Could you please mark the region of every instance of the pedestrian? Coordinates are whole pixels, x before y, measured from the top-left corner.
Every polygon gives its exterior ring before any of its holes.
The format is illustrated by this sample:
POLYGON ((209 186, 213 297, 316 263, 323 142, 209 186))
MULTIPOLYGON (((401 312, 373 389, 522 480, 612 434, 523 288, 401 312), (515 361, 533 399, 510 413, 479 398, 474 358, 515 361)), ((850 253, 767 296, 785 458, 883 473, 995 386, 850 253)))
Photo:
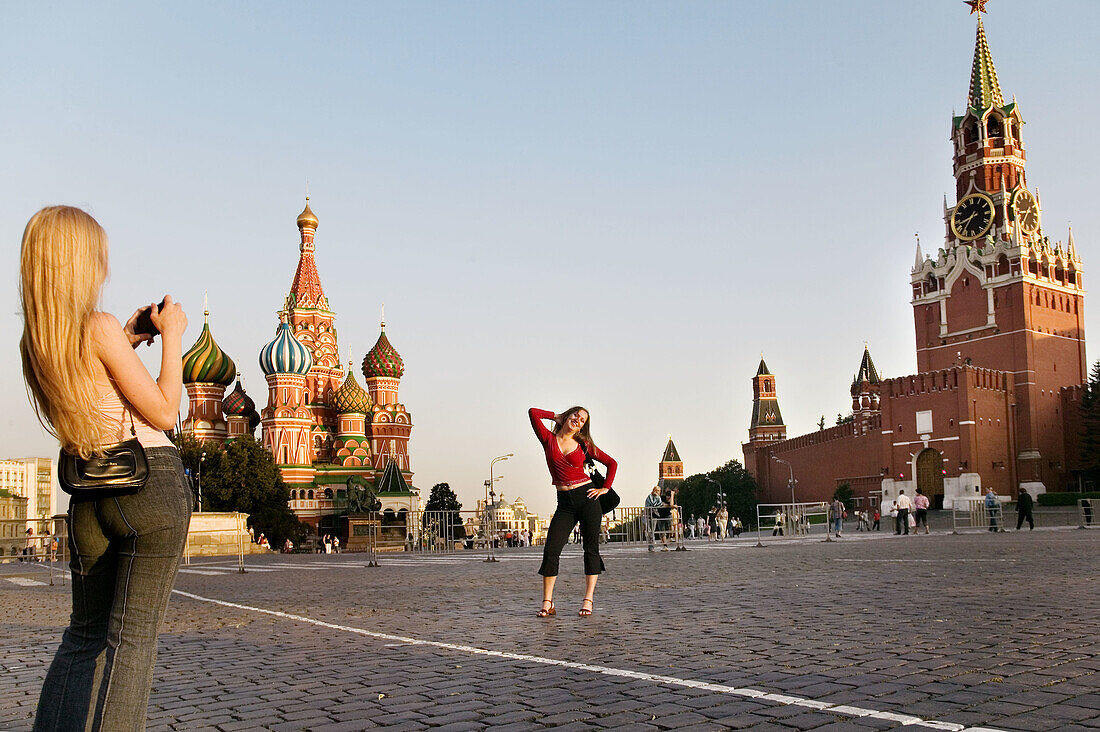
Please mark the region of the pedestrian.
POLYGON ((1080 499, 1080 503, 1084 520, 1086 526, 1090 526, 1092 522, 1092 512, 1091 499, 1086 498, 1080 499))
POLYGON ((881 516, 880 511, 876 509, 873 513, 873 518, 872 529, 876 531, 881 531, 881 516))
POLYGON ((333 552, 337 554, 340 553, 340 541, 338 536, 333 536, 333 552))
POLYGON ((928 510, 930 502, 927 496, 923 494, 923 489, 918 486, 913 501, 914 513, 912 525, 915 533, 919 533, 919 528, 923 524, 926 534, 930 534, 928 523, 928 510))
POLYGON ((772 536, 777 536, 775 535, 784 536, 784 525, 785 521, 783 512, 778 509, 774 515, 774 523, 772 536))
POLYGON ((696 533, 697 538, 704 538, 706 531, 706 521, 703 516, 699 516, 696 521, 696 533))
POLYGON ((667 551, 667 538, 665 533, 658 531, 659 523, 659 511, 664 505, 664 500, 661 494, 659 486, 654 486, 650 493, 646 498, 644 503, 648 543, 651 551, 656 537, 660 533, 660 539, 662 544, 663 550, 667 551))
MULTIPOLYGON (((20 345, 24 376, 39 417, 67 454, 86 458, 123 439, 137 439, 144 450, 149 474, 139 492, 107 498, 70 501, 67 519, 73 604, 70 623, 45 677, 33 729, 144 730, 159 632, 185 542, 193 499, 178 452, 164 432, 176 425, 182 389, 181 339, 188 322, 181 306, 165 295, 162 304, 141 308, 123 325, 112 315, 96 310, 108 268, 108 239, 101 226, 86 212, 65 205, 41 209, 29 220, 22 239, 20 277, 24 331, 20 345), (133 349, 142 344, 152 344, 157 335, 135 332, 140 316, 148 317, 160 337, 162 350, 158 380, 153 379, 133 349)), ((155 269, 162 252, 154 245, 132 255, 155 269)))
POLYGON ((1033 509, 1033 500, 1026 488, 1021 486, 1019 492, 1019 496, 1017 502, 1017 509, 1018 517, 1016 529, 1017 531, 1021 530, 1024 521, 1026 520, 1029 526, 1029 530, 1034 530, 1033 509))
POLYGON ((611 489, 617 469, 617 462, 595 445, 590 434, 590 414, 586 408, 575 406, 559 414, 535 408, 528 410, 533 430, 543 447, 547 465, 557 492, 557 505, 548 530, 543 559, 539 572, 543 577, 543 604, 537 615, 544 617, 556 614, 553 593, 558 573, 560 553, 570 533, 579 522, 583 541, 584 570, 586 578, 585 594, 578 614, 583 617, 592 615, 594 608, 594 593, 599 575, 605 568, 599 550, 599 544, 602 510, 598 499, 611 489), (607 467, 603 487, 597 488, 584 467, 589 460, 597 461, 607 467), (544 425, 543 420, 553 420, 553 432, 544 425))
POLYGON ((897 510, 897 516, 895 520, 895 534, 898 535, 902 534, 902 529, 904 526, 904 535, 910 535, 910 528, 908 520, 912 503, 909 497, 905 495, 904 489, 900 489, 897 501, 895 503, 897 510))
POLYGON ((988 530, 996 533, 999 529, 1000 505, 996 494, 993 488, 989 486, 984 500, 984 504, 989 517, 989 526, 988 530))
POLYGON ((837 497, 835 496, 830 508, 833 521, 833 526, 834 532, 837 538, 842 537, 843 520, 845 512, 845 504, 837 497))
POLYGON ((26 538, 22 554, 23 556, 20 561, 32 562, 35 561, 35 540, 33 528, 29 527, 25 531, 26 538))

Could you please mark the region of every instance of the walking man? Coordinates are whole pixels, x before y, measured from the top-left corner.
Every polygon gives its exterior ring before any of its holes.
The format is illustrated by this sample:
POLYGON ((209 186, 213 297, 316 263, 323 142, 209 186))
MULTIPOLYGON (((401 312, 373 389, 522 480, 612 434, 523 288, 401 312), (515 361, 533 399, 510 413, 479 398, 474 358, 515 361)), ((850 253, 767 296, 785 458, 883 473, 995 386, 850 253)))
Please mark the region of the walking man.
POLYGON ((834 532, 836 537, 839 538, 842 536, 843 521, 845 506, 843 502, 838 497, 834 497, 834 500, 831 505, 831 511, 832 515, 834 532))
POLYGON ((909 497, 904 494, 904 489, 901 489, 896 502, 897 514, 895 521, 895 535, 901 535, 904 527, 904 535, 909 535, 909 527, 908 518, 909 512, 912 507, 912 503, 909 497))
POLYGON ((1034 529, 1033 513, 1033 499, 1024 487, 1021 486, 1017 503, 1017 507, 1018 517, 1016 531, 1021 530, 1024 521, 1026 520, 1029 526, 1029 531, 1034 529))

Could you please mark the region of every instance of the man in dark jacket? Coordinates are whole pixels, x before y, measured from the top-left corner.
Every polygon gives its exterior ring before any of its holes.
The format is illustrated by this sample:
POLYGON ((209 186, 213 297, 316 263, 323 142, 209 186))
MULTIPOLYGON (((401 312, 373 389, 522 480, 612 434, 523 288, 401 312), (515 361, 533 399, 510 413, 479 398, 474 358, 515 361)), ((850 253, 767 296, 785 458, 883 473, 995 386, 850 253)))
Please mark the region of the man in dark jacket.
POLYGON ((1024 521, 1026 520, 1029 526, 1029 530, 1033 530, 1034 524, 1032 512, 1033 508, 1033 499, 1025 488, 1021 487, 1017 503, 1017 507, 1018 517, 1016 530, 1019 531, 1022 527, 1024 521))

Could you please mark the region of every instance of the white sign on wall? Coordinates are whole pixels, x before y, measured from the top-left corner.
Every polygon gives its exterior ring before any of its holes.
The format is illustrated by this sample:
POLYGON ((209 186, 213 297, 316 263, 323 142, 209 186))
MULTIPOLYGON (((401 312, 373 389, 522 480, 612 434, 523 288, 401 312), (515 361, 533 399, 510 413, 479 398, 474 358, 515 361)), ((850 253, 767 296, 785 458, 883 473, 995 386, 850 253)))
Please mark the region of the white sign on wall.
POLYGON ((920 411, 916 413, 916 432, 919 434, 930 434, 933 432, 932 419, 932 412, 930 409, 925 411, 920 411))

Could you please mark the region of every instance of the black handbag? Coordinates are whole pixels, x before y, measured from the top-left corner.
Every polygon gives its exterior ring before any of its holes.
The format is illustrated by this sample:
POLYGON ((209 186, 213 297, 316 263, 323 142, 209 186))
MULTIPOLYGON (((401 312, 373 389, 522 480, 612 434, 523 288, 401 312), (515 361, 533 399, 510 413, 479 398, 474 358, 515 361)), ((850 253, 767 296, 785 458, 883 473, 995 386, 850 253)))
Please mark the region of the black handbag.
MULTIPOLYGON (((606 480, 605 476, 596 468, 594 462, 583 441, 577 440, 582 450, 585 460, 585 464, 588 469, 588 473, 593 485, 596 489, 601 489, 604 487, 606 480)), ((601 507, 601 512, 604 514, 611 512, 618 506, 621 500, 620 497, 614 489, 610 488, 607 492, 599 496, 599 500, 601 507)))
POLYGON ((136 437, 136 433, 131 412, 131 438, 102 448, 102 455, 93 455, 86 460, 63 450, 59 453, 58 470, 58 479, 61 489, 77 500, 95 500, 103 498, 134 494, 144 486, 148 476, 148 464, 144 448, 136 437))

